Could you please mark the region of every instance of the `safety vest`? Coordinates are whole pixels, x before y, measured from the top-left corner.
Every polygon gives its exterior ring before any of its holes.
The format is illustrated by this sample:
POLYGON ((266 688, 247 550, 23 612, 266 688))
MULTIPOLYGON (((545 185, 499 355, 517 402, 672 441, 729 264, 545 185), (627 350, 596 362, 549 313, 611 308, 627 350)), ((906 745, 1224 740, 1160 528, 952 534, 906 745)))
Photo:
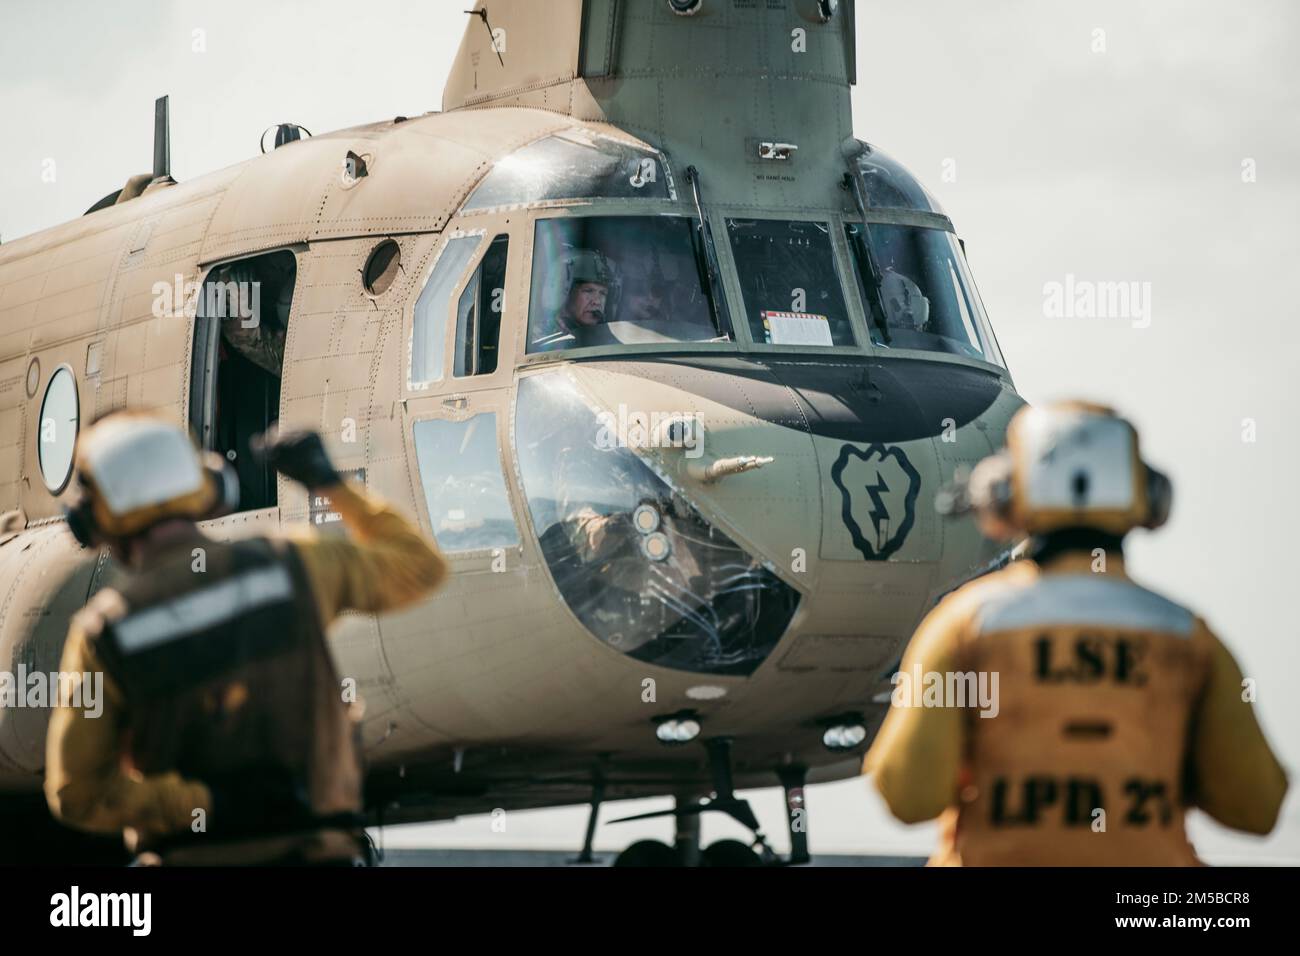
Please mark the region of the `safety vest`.
POLYGON ((1210 670, 1209 631, 1190 611, 1130 581, 1121 570, 1091 574, 1086 555, 1066 555, 1055 567, 1015 566, 977 582, 979 598, 961 625, 957 656, 959 670, 998 675, 998 713, 988 718, 971 709, 964 714, 967 746, 957 805, 942 816, 942 844, 931 863, 974 865, 1185 865, 1198 863, 1184 830, 1185 772, 1192 708, 1210 670))
POLYGON ((239 809, 224 821, 214 814, 212 835, 245 836, 309 829, 314 823, 358 814, 362 808, 360 755, 356 731, 329 653, 307 577, 292 547, 283 541, 260 538, 230 543, 203 541, 204 565, 200 571, 188 547, 169 552, 146 574, 135 574, 119 588, 127 613, 106 628, 98 643, 103 664, 125 695, 129 717, 127 754, 144 775, 174 771, 238 798, 239 809))

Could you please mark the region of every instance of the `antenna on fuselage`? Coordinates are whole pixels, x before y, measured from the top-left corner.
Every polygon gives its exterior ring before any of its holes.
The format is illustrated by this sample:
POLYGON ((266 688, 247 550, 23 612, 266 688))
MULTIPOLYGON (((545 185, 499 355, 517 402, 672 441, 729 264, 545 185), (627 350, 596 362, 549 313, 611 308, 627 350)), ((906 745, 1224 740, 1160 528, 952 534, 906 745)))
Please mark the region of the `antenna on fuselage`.
POLYGON ((170 179, 169 96, 165 95, 155 101, 155 120, 152 182, 157 182, 170 179))
POLYGON ((479 9, 463 11, 464 13, 477 16, 481 19, 489 33, 492 48, 497 56, 501 66, 504 67, 504 61, 497 40, 496 35, 491 26, 488 16, 487 8, 485 6, 479 9))

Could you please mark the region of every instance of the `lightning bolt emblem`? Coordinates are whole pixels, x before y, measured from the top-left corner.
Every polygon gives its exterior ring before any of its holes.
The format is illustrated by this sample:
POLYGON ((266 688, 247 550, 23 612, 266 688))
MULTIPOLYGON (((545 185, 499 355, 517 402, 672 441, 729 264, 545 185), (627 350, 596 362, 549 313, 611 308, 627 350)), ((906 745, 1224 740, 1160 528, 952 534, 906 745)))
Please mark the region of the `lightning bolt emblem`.
POLYGON ((869 513, 879 538, 882 521, 887 521, 889 517, 888 511, 881 497, 881 492, 890 492, 884 480, 883 473, 877 472, 876 484, 863 486, 872 501, 872 507, 869 513))
POLYGON ((880 494, 890 490, 885 482, 882 472, 877 472, 875 484, 865 485, 864 489, 871 499, 872 506, 868 513, 871 519, 875 530, 876 544, 877 548, 883 547, 889 536, 889 513, 880 494))

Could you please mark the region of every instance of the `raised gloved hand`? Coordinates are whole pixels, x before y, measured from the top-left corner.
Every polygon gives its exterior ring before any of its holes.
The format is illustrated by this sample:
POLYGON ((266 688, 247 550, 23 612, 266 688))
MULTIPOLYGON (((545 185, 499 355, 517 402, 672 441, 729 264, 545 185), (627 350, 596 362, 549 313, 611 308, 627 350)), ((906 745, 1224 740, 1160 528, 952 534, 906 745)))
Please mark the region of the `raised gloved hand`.
POLYGON ((294 430, 277 433, 272 429, 262 435, 256 436, 251 443, 252 451, 258 459, 269 464, 287 477, 311 489, 323 488, 340 483, 341 479, 331 462, 318 433, 307 430, 294 430))

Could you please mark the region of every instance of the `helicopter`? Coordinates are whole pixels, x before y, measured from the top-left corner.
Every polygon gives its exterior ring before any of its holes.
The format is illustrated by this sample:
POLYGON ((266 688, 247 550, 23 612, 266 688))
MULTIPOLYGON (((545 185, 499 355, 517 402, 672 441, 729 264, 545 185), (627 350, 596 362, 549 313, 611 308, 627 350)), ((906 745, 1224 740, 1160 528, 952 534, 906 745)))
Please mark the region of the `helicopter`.
MULTIPOLYGON (((931 505, 942 484, 1000 447, 1018 396, 951 220, 913 174, 852 130, 856 10, 852 0, 488 0, 471 11, 437 111, 318 135, 281 123, 262 156, 182 183, 171 177, 167 98, 157 102, 153 165, 71 222, 0 245, 0 670, 54 673, 71 615, 119 572, 108 556, 81 553, 62 520, 79 428, 116 408, 151 408, 190 429, 201 447, 224 455, 240 478, 240 511, 203 524, 206 534, 225 539, 311 524, 319 534, 342 533, 329 501, 282 479, 250 453, 253 439, 273 424, 319 430, 342 473, 414 516, 451 563, 449 584, 424 603, 387 617, 351 613, 330 635, 339 673, 365 700, 366 799, 377 823, 428 821, 493 810, 591 804, 581 859, 590 860, 597 813, 603 802, 671 794, 678 844, 639 841, 620 854, 619 864, 807 862, 805 784, 854 776, 889 703, 890 678, 913 627, 942 594, 1007 558, 966 519, 943 521, 931 505), (792 853, 778 861, 738 789, 779 783, 785 789, 792 853), (699 847, 698 817, 723 812, 754 831, 754 842, 699 847)), ((0 706, 0 804, 17 832, 49 822, 39 795, 48 709, 0 706)))

